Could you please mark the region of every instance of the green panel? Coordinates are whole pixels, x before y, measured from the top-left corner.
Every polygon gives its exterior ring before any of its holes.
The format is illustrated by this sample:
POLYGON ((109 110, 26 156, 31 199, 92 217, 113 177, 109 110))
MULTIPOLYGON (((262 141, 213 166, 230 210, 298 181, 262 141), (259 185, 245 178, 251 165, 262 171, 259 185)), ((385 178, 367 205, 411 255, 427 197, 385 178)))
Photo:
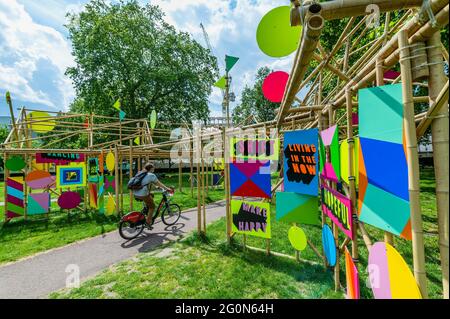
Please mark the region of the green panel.
POLYGON ((339 180, 341 179, 340 166, 340 155, 339 150, 338 127, 336 127, 336 129, 335 133, 333 137, 332 144, 330 145, 331 159, 331 163, 336 174, 337 179, 339 180))
POLYGON ((239 59, 238 57, 230 56, 226 55, 226 71, 229 72, 234 66, 238 61, 239 59))
POLYGON ((6 206, 6 210, 18 214, 23 215, 24 211, 24 208, 22 207, 20 207, 8 202, 6 206))
POLYGON ((312 196, 287 192, 276 192, 276 219, 280 221, 312 225, 320 225, 319 217, 318 206, 319 205, 317 196, 312 196))

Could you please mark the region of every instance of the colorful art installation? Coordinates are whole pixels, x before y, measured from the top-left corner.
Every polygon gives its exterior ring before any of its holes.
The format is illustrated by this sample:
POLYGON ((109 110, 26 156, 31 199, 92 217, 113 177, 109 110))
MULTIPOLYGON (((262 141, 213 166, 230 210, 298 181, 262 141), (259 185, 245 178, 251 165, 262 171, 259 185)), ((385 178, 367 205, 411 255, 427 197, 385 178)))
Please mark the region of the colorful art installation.
POLYGON ((115 176, 104 176, 104 189, 106 193, 111 193, 115 192, 116 186, 115 180, 115 176))
POLYGON ((59 190, 59 188, 77 187, 82 187, 86 186, 86 166, 85 163, 75 164, 64 166, 56 166, 56 186, 59 190))
POLYGON ((246 160, 250 160, 249 159, 262 161, 271 160, 278 160, 279 154, 279 139, 267 139, 245 138, 230 138, 230 152, 231 158, 246 160))
POLYGON ((50 193, 46 192, 42 193, 33 193, 28 195, 27 211, 27 215, 37 215, 46 214, 49 212, 50 206, 50 193))
POLYGON ((110 151, 107 155, 106 158, 106 167, 109 172, 110 172, 114 171, 115 167, 115 157, 114 153, 110 151))
POLYGON ((289 229, 288 233, 288 237, 291 244, 294 248, 294 249, 298 251, 302 251, 306 249, 307 245, 307 239, 306 235, 302 229, 297 226, 293 226, 289 229))
POLYGON ((55 177, 50 174, 49 172, 40 170, 30 172, 25 178, 25 181, 28 186, 32 189, 36 190, 40 189, 53 188, 55 187, 55 177))
POLYGON ((319 197, 287 192, 276 192, 276 220, 278 221, 289 222, 312 225, 320 225, 318 206, 318 198, 319 197))
POLYGON ((31 122, 30 126, 33 131, 37 133, 46 133, 51 131, 55 128, 56 124, 56 122, 52 116, 51 117, 49 113, 41 111, 32 111, 34 112, 30 112, 27 116, 27 120, 31 122))
POLYGON ((150 127, 152 130, 155 129, 157 121, 157 114, 155 110, 152 110, 150 117, 150 127))
POLYGON ((5 164, 6 169, 15 172, 22 170, 24 167, 25 169, 26 164, 24 160, 21 156, 13 156, 9 158, 8 158, 5 164))
POLYGON ((406 147, 403 142, 403 113, 402 90, 401 84, 397 84, 364 89, 359 91, 359 119, 360 123, 359 172, 359 193, 358 204, 359 219, 363 222, 374 226, 409 240, 411 239, 410 211, 408 184, 408 169, 405 151, 406 147))
POLYGON ((340 165, 339 144, 338 129, 337 124, 321 132, 319 141, 320 147, 320 165, 321 177, 328 180, 338 183, 340 180, 340 165), (327 161, 326 156, 325 147, 329 147, 330 155, 330 162, 327 161))
POLYGON ((136 137, 134 140, 134 142, 136 145, 140 145, 140 137, 136 137))
POLYGON ((40 164, 36 162, 36 159, 33 159, 31 163, 31 169, 34 170, 46 170, 46 165, 44 164, 40 164))
POLYGON ((104 161, 104 157, 103 153, 101 153, 98 158, 99 174, 103 174, 104 172, 104 168, 105 164, 104 161))
POLYGON ((347 248, 346 246, 345 249, 345 255, 346 277, 346 281, 347 285, 346 296, 347 299, 360 299, 360 295, 359 276, 358 270, 354 262, 352 257, 347 248))
POLYGON ((271 198, 271 184, 270 161, 260 162, 249 162, 236 162, 230 163, 230 188, 231 196, 255 197, 262 198, 271 198))
POLYGON ((238 57, 230 56, 226 55, 225 57, 226 65, 226 71, 228 72, 232 71, 231 70, 238 61, 239 59, 238 57))
POLYGON ((124 120, 126 116, 126 112, 125 112, 121 110, 119 112, 119 120, 122 121, 124 120))
POLYGON ((225 168, 225 162, 224 158, 215 158, 213 161, 213 169, 217 171, 223 171, 225 168))
POLYGON ((263 83, 262 88, 263 94, 268 101, 275 103, 281 103, 284 95, 289 78, 289 74, 285 72, 281 71, 277 71, 270 74, 266 77, 263 83))
POLYGON ((122 110, 121 109, 121 102, 119 98, 113 105, 113 109, 114 108, 118 111, 122 110))
POLYGON ((336 248, 335 239, 331 230, 329 226, 325 224, 323 227, 322 232, 322 239, 323 249, 329 266, 333 267, 336 265, 337 259, 336 248))
POLYGON ((293 192, 308 195, 318 196, 318 165, 319 161, 318 150, 318 130, 316 129, 287 132, 284 135, 284 186, 286 192, 293 192))
POLYGON ((270 203, 256 202, 249 202, 237 200, 231 200, 232 222, 232 231, 238 233, 259 237, 264 238, 271 238, 270 209, 270 203))
POLYGON ((70 154, 64 153, 37 153, 36 156, 36 163, 40 164, 49 163, 53 163, 57 165, 67 165, 71 163, 82 163, 86 160, 84 154, 80 154, 74 153, 70 154))
POLYGON ((116 210, 116 203, 114 198, 111 193, 107 197, 105 213, 106 216, 110 216, 115 214, 116 210))
POLYGON ((267 55, 271 57, 284 57, 289 55, 297 49, 301 40, 301 35, 302 27, 291 27, 290 22, 290 6, 282 6, 274 9, 267 13, 260 22, 257 29, 257 42, 260 49, 267 55))
POLYGON ((383 242, 377 242, 370 248, 368 263, 369 263, 368 268, 370 283, 375 299, 421 299, 422 297, 414 277, 410 269, 402 257, 394 247, 387 243, 383 242))
POLYGON ((6 181, 6 213, 5 215, 7 219, 10 219, 23 216, 24 214, 24 182, 23 177, 8 177, 6 181))
POLYGON ((89 205, 91 208, 98 209, 98 197, 97 184, 95 183, 90 183, 88 184, 89 196, 89 205))
MULTIPOLYGON (((343 140, 340 146, 340 168, 341 180, 348 184, 349 184, 349 163, 348 165, 349 153, 348 144, 347 140, 343 140)), ((359 181, 358 165, 359 151, 359 139, 357 136, 354 140, 354 144, 353 151, 354 149, 353 162, 353 169, 350 175, 355 177, 355 185, 358 185, 359 181)))
POLYGON ((352 207, 351 200, 338 192, 330 188, 324 183, 322 183, 321 188, 321 194, 322 212, 331 219, 333 223, 337 225, 350 239, 354 239, 353 232, 353 220, 352 207))
POLYGON ((72 209, 76 208, 80 204, 82 200, 80 194, 77 192, 67 191, 69 192, 63 192, 60 196, 57 201, 59 207, 63 209, 72 209))
POLYGON ((98 210, 99 214, 105 214, 105 206, 104 193, 105 195, 104 186, 104 182, 101 178, 98 184, 98 197, 97 195, 98 210))
POLYGON ((98 182, 99 178, 99 162, 97 158, 89 158, 88 161, 88 181, 94 183, 98 182))

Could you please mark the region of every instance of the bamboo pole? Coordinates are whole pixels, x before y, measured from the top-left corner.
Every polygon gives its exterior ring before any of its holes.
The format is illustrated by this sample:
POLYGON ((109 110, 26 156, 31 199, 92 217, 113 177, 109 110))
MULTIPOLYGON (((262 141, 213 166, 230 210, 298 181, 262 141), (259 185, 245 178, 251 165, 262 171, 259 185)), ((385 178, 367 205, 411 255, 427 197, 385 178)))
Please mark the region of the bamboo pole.
POLYGON ((119 159, 118 148, 116 144, 114 151, 115 159, 114 175, 115 173, 115 195, 116 211, 116 215, 119 216, 120 212, 119 190, 120 185, 119 176, 119 159))
POLYGON ((3 165, 4 171, 4 187, 3 191, 4 199, 3 204, 4 202, 4 220, 5 224, 8 220, 7 217, 7 181, 9 177, 9 171, 6 166, 6 163, 8 159, 8 154, 5 150, 3 157, 3 161, 4 161, 3 165))
POLYGON ((206 176, 205 175, 205 162, 203 156, 203 148, 202 150, 202 160, 201 158, 202 164, 201 162, 202 168, 202 183, 201 181, 202 189, 202 216, 203 232, 204 236, 206 233, 206 202, 205 183, 205 179, 207 180, 206 176))
POLYGON ((449 275, 449 134, 448 111, 448 81, 443 71, 442 58, 442 54, 440 49, 441 43, 441 35, 437 31, 429 40, 427 44, 428 48, 428 61, 430 74, 429 81, 429 88, 430 104, 436 103, 446 82, 447 84, 447 97, 445 107, 441 107, 437 112, 432 124, 432 140, 434 156, 434 164, 436 183, 436 198, 438 222, 439 245, 442 273, 443 295, 444 299, 449 299, 449 283, 448 279, 449 275))
MULTIPOLYGON (((191 196, 193 199, 194 195, 193 190, 194 186, 193 165, 193 152, 190 152, 190 186, 191 196)), ((192 143, 190 140, 189 145, 190 143, 190 147, 192 150, 192 143)))
MULTIPOLYGON (((130 138, 129 145, 130 143, 129 154, 129 176, 129 180, 130 178, 130 181, 133 176, 133 142, 130 138)), ((130 212, 133 211, 133 194, 131 190, 130 189, 129 194, 130 212)))
POLYGON ((359 258, 358 247, 358 223, 357 206, 356 189, 354 171, 354 138, 352 120, 353 108, 352 97, 352 93, 350 90, 346 90, 347 114, 347 137, 349 157, 348 159, 349 185, 349 189, 352 211, 353 229, 352 252, 352 256, 353 260, 357 263, 359 258))
POLYGON ((414 107, 412 89, 412 81, 410 57, 408 45, 408 32, 402 29, 399 33, 400 62, 402 79, 404 114, 404 122, 408 168, 409 192, 411 215, 412 238, 414 267, 414 274, 423 298, 428 298, 427 287, 427 281, 425 267, 424 240, 423 235, 421 209, 420 205, 419 166, 415 123, 414 118, 414 107))
POLYGON ((226 210, 226 218, 227 240, 229 245, 231 242, 232 231, 231 222, 232 217, 230 211, 230 200, 231 202, 230 193, 230 189, 229 182, 230 184, 229 176, 230 172, 229 171, 229 161, 228 146, 228 142, 227 129, 223 128, 224 153, 224 184, 225 188, 226 210))
POLYGON ((182 181, 182 161, 180 157, 180 161, 179 163, 178 168, 179 190, 181 194, 183 192, 182 181))
POLYGON ((195 159, 196 163, 196 167, 197 189, 197 226, 198 234, 201 235, 202 231, 201 204, 200 191, 201 193, 200 184, 201 184, 200 177, 200 167, 201 145, 201 141, 200 132, 196 132, 196 146, 195 144, 196 152, 196 157, 195 159))

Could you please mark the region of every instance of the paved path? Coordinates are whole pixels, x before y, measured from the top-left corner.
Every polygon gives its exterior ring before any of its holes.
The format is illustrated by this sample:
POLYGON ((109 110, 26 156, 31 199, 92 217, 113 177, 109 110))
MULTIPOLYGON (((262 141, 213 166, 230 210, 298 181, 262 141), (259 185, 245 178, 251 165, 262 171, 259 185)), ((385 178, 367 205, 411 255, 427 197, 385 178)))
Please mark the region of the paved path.
MULTIPOLYGON (((32 298, 46 298, 48 294, 65 287, 67 278, 66 267, 73 264, 79 266, 81 282, 113 264, 132 257, 139 253, 149 251, 166 242, 176 240, 197 228, 197 209, 193 208, 184 212, 176 225, 168 227, 159 220, 157 220, 152 231, 144 230, 144 234, 132 241, 126 242, 120 237, 117 231, 42 253, 20 261, 0 267, 0 299, 15 298, 25 299, 32 298)), ((208 223, 212 222, 225 215, 224 201, 207 206, 206 217, 208 223)))

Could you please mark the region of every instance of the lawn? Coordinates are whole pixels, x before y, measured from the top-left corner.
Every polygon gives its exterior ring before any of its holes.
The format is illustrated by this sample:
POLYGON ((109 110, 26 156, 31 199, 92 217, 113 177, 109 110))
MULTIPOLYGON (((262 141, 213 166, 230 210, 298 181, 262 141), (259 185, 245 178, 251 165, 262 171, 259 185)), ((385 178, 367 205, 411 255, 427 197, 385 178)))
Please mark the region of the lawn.
MULTIPOLYGON (((52 211, 48 219, 43 216, 34 216, 25 221, 23 218, 13 220, 7 224, 0 223, 0 264, 16 261, 22 258, 54 248, 60 247, 81 240, 103 234, 117 229, 118 217, 114 216, 108 217, 101 215, 94 211, 85 212, 76 212, 69 214, 60 211, 56 202, 52 202, 52 211)), ((183 175, 183 192, 176 191, 172 201, 179 204, 183 210, 189 209, 197 206, 197 191, 194 187, 194 196, 191 198, 188 175, 183 175)), ((210 189, 207 200, 207 203, 223 200, 224 196, 223 187, 215 190, 210 189)), ((178 174, 167 174, 163 181, 168 186, 178 186, 178 174)), ((124 199, 124 208, 129 209, 129 195, 127 190, 124 199)), ((0 206, 0 221, 4 220, 4 205, 0 206)), ((155 202, 158 203, 161 199, 161 194, 155 194, 155 202)), ((134 202, 134 209, 140 209, 142 204, 134 202)))
MULTIPOLYGON (((332 269, 325 270, 320 260, 309 247, 301 255, 302 260, 299 264, 295 260, 274 256, 266 256, 264 252, 244 251, 242 235, 235 235, 232 246, 226 245, 225 230, 225 220, 222 219, 208 226, 206 239, 199 238, 194 232, 184 240, 174 243, 170 243, 150 253, 140 254, 135 258, 115 265, 94 278, 83 283, 80 288, 55 292, 49 297, 54 298, 344 298, 343 292, 334 293, 334 283, 332 269)), ((430 298, 442 298, 442 293, 438 241, 436 233, 435 184, 433 170, 423 169, 421 179, 421 200, 424 224, 426 251, 426 263, 429 294, 430 298)), ((294 256, 294 250, 287 239, 288 224, 273 222, 272 228, 271 250, 294 256)), ((371 291, 365 284, 367 279, 366 270, 368 251, 360 239, 360 258, 359 267, 362 298, 373 298, 371 291)), ((397 237, 394 245, 412 268, 411 243, 397 237)), ((321 233, 319 227, 303 226, 309 240, 321 250, 321 233)), ((383 232, 367 225, 368 231, 374 241, 383 239, 383 232)), ((265 249, 266 241, 256 238, 247 238, 247 244, 265 249)), ((341 257, 341 283, 345 287, 345 264, 341 257)), ((271 217, 275 220, 275 205, 271 217)))

